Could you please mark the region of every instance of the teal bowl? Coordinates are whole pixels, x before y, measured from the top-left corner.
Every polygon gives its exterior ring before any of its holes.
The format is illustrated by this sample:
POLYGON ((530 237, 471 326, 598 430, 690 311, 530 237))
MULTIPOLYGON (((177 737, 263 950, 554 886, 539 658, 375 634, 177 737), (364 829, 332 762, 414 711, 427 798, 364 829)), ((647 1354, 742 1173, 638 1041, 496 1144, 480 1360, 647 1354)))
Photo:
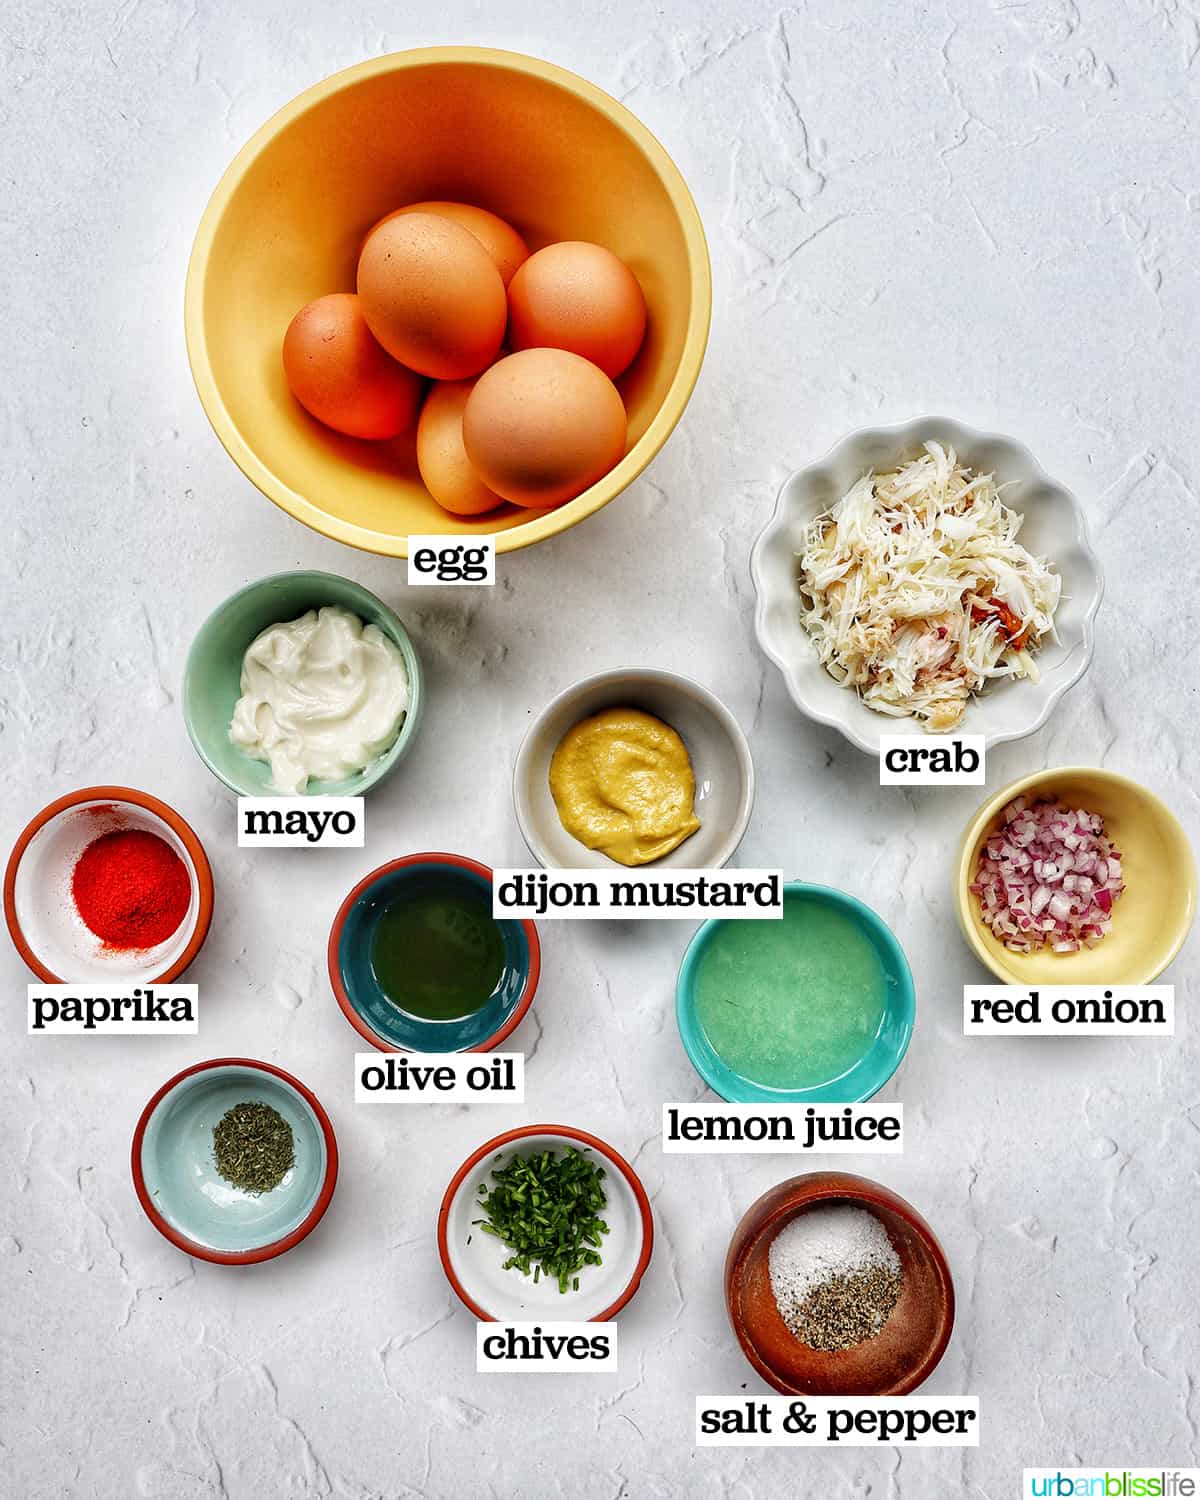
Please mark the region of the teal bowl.
POLYGON ((195 637, 186 662, 183 686, 183 709, 188 735, 207 768, 236 795, 254 797, 274 795, 269 765, 248 756, 230 741, 229 728, 240 692, 241 667, 245 651, 258 634, 273 624, 294 620, 308 611, 329 604, 347 609, 368 624, 375 624, 401 651, 409 681, 410 705, 396 740, 385 753, 354 776, 338 782, 309 781, 307 793, 347 796, 362 795, 393 771, 412 745, 423 710, 423 678, 419 660, 404 626, 392 610, 368 590, 350 579, 319 571, 298 570, 266 577, 247 585, 224 601, 206 620, 195 637))
POLYGON ((701 960, 718 931, 728 924, 722 919, 710 919, 695 932, 681 963, 676 986, 676 1018, 684 1048, 694 1068, 711 1090, 728 1102, 815 1103, 854 1103, 869 1100, 888 1082, 903 1059, 911 1037, 915 1014, 915 995, 911 971, 898 940, 877 913, 856 898, 833 888, 791 881, 784 886, 784 902, 802 902, 831 908, 850 919, 870 942, 878 958, 885 982, 885 1000, 878 1028, 857 1061, 839 1075, 800 1089, 777 1089, 752 1080, 731 1069, 709 1043, 696 1012, 696 985, 701 960))
POLYGON ((136 1194, 150 1222, 176 1247, 200 1259, 227 1265, 250 1264, 273 1258, 294 1247, 311 1232, 326 1211, 337 1183, 338 1153, 331 1122, 316 1097, 298 1080, 267 1062, 224 1057, 192 1066, 173 1077, 159 1089, 143 1110, 133 1138, 131 1165, 136 1194), (256 1196, 221 1178, 214 1158, 213 1131, 227 1110, 245 1101, 265 1102, 291 1125, 296 1160, 277 1188, 256 1196))
POLYGON ((494 1049, 514 1031, 530 1007, 540 975, 540 943, 532 920, 497 919, 504 947, 504 967, 494 992, 482 1009, 460 1019, 436 1021, 412 1015, 389 999, 376 978, 371 959, 374 934, 381 915, 404 889, 411 893, 432 882, 456 881, 485 896, 491 908, 493 873, 489 867, 459 854, 419 853, 396 859, 370 873, 349 892, 334 919, 327 950, 329 978, 337 1001, 350 1024, 370 1044, 383 1052, 480 1052, 494 1049))

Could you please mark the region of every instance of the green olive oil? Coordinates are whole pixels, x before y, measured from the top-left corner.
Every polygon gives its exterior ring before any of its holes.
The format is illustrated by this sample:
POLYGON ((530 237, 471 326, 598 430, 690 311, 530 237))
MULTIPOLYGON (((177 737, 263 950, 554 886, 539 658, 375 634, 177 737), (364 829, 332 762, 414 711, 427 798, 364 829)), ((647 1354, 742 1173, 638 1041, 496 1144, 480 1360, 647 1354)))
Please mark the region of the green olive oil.
POLYGON ((483 1008, 495 991, 505 967, 504 941, 485 894, 458 880, 433 878, 406 881, 378 919, 372 939, 370 961, 377 984, 389 1000, 410 1015, 427 1021, 451 1021, 470 1016, 483 1008))

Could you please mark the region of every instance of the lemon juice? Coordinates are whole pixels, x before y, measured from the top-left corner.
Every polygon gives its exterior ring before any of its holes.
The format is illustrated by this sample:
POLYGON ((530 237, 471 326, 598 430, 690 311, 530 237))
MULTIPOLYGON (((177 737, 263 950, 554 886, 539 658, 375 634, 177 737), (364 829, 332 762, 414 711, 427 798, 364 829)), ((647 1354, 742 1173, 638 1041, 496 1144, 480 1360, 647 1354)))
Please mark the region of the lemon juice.
POLYGON ((883 1021, 891 978, 874 945, 857 922, 837 908, 820 901, 788 895, 781 920, 733 920, 718 927, 699 958, 695 988, 697 1020, 709 1045, 729 1070, 757 1086, 791 1092, 830 1083, 847 1074, 868 1050, 883 1021))

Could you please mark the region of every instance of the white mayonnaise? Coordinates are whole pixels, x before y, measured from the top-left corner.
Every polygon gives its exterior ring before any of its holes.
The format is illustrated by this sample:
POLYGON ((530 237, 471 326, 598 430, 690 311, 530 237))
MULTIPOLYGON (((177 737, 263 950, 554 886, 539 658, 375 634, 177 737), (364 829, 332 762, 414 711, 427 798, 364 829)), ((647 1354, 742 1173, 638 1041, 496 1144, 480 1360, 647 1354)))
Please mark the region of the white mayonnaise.
POLYGON ((271 764, 273 790, 286 794, 303 793, 309 779, 338 782, 365 768, 393 744, 410 703, 408 676, 399 647, 378 628, 339 606, 328 606, 263 630, 245 651, 241 674, 241 692, 230 727, 230 741, 252 757, 271 764))

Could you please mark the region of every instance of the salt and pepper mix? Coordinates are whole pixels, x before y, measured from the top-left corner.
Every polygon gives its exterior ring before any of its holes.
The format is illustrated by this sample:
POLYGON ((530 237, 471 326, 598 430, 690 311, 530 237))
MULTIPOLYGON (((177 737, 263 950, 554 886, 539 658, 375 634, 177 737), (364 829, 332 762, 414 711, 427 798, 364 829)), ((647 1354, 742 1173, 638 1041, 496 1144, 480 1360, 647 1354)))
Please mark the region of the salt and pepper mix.
POLYGON ((851 1348, 879 1335, 897 1305, 903 1286, 903 1266, 882 1222, 868 1210, 844 1204, 830 1204, 799 1213, 773 1238, 768 1255, 771 1288, 782 1318, 794 1336, 811 1349, 832 1352, 851 1348))

